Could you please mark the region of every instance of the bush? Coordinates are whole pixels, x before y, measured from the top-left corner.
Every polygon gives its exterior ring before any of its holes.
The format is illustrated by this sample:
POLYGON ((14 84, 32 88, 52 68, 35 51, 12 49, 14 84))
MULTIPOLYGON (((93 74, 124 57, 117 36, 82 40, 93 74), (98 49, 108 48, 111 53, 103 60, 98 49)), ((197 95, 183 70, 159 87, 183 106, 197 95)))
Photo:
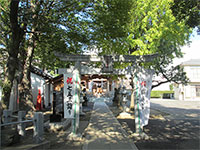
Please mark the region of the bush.
POLYGON ((151 98, 163 98, 163 95, 169 94, 173 94, 175 92, 171 91, 151 91, 151 98))

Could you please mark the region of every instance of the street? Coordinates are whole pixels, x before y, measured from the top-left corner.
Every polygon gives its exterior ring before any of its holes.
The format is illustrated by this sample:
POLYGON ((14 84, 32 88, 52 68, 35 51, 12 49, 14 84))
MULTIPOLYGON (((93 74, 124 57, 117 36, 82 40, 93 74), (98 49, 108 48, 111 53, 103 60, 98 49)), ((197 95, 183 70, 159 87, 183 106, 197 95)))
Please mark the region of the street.
POLYGON ((183 101, 168 99, 170 100, 160 99, 151 99, 151 109, 155 109, 165 113, 170 114, 166 116, 165 115, 166 119, 181 120, 200 120, 200 101, 183 101))
MULTIPOLYGON (((200 149, 200 117, 199 119, 200 113, 200 101, 179 101, 175 100, 157 99, 151 99, 151 105, 150 110, 151 108, 149 123, 148 125, 144 127, 144 132, 148 135, 149 139, 143 140, 137 140, 137 138, 132 137, 132 138, 139 150, 143 150, 150 149, 154 150, 157 149, 163 149, 180 150, 184 149, 188 150, 195 149, 200 149)), ((124 127, 127 133, 131 134, 135 132, 134 120, 130 119, 117 119, 124 127)))
POLYGON ((162 114, 166 114, 164 116, 164 120, 154 119, 150 119, 149 124, 146 128, 146 132, 147 132, 151 139, 149 142, 139 142, 136 144, 140 149, 144 149, 148 147, 148 149, 159 149, 163 148, 168 149, 200 149, 200 101, 183 101, 173 100, 155 99, 151 99, 151 110, 156 110, 162 114), (146 146, 143 145, 145 144, 146 146))

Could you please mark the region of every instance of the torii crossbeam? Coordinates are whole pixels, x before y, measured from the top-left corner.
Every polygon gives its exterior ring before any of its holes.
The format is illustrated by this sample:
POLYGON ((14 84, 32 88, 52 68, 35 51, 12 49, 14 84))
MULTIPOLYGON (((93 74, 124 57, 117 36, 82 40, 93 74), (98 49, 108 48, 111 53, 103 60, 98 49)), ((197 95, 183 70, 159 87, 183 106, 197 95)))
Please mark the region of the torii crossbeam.
MULTIPOLYGON (((104 55, 105 56, 89 55, 68 55, 57 53, 55 53, 55 56, 59 58, 62 61, 70 61, 77 62, 75 61, 84 62, 100 62, 104 61, 106 56, 104 55)), ((139 60, 143 62, 149 62, 156 58, 157 56, 158 58, 158 54, 153 54, 151 55, 144 55, 140 56, 132 55, 120 55, 112 56, 108 56, 106 57, 111 57, 113 62, 134 62, 138 60, 139 60)))

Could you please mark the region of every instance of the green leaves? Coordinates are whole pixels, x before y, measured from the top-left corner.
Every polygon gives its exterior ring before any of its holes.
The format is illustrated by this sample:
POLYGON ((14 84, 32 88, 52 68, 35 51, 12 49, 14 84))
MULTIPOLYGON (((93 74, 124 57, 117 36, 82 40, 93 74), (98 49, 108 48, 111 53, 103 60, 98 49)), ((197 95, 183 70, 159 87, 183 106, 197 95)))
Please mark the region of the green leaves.
MULTIPOLYGON (((93 28, 93 37, 94 43, 99 50, 101 50, 101 54, 107 54, 111 55, 116 54, 124 54, 141 55, 157 53, 161 56, 157 58, 154 62, 142 64, 146 67, 150 67, 156 70, 157 74, 165 68, 167 68, 166 72, 173 72, 176 74, 172 75, 166 73, 166 77, 170 77, 166 80, 181 82, 187 81, 182 70, 177 68, 173 68, 169 69, 168 65, 169 66, 174 58, 183 56, 180 47, 188 43, 190 34, 192 30, 188 27, 187 22, 180 11, 184 9, 184 7, 191 7, 189 6, 185 6, 182 8, 174 8, 179 2, 182 7, 182 2, 175 0, 175 4, 173 0, 123 0, 102 0, 94 2, 94 10, 95 14, 91 15, 91 17, 94 21, 93 28), (175 11, 181 13, 175 15, 175 11)), ((120 64, 117 64, 118 67, 124 65, 120 64)), ((188 2, 184 1, 183 3, 186 4, 188 2)), ((164 70, 162 74, 165 74, 164 70)), ((186 13, 188 16, 190 15, 186 13)))
MULTIPOLYGON (((165 47, 169 48, 172 47, 179 47, 185 44, 188 39, 191 32, 187 26, 183 22, 178 22, 175 17, 174 17, 170 8, 173 4, 172 0, 133 0, 126 1, 116 0, 103 0, 95 3, 97 4, 94 6, 95 15, 91 16, 94 21, 94 35, 95 43, 99 49, 102 49, 104 54, 114 54, 112 53, 121 54, 125 54, 130 53, 134 55, 142 55, 146 54, 159 53, 163 54, 168 53, 160 48, 164 46, 160 43, 165 40, 165 47)), ((173 55, 177 57, 181 55, 178 51, 171 51, 170 55, 173 55)))

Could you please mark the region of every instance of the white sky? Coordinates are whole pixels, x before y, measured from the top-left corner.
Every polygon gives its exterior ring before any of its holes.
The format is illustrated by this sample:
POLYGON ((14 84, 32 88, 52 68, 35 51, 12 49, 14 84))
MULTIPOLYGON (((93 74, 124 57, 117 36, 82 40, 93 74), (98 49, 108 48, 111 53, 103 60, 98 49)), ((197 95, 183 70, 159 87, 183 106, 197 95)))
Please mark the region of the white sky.
POLYGON ((193 33, 190 38, 191 42, 189 46, 187 45, 183 46, 181 49, 184 54, 184 57, 183 58, 179 58, 178 60, 178 58, 174 59, 174 65, 177 65, 185 61, 187 61, 191 59, 200 59, 200 35, 197 35, 197 30, 196 28, 193 32, 193 33))

